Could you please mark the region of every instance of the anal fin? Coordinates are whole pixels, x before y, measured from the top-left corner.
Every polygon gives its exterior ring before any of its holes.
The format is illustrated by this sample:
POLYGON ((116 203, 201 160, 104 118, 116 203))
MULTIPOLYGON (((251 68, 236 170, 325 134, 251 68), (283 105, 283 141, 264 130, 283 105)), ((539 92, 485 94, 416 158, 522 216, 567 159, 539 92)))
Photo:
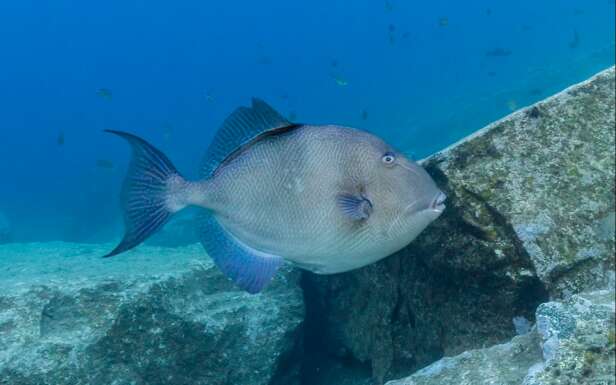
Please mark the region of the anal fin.
POLYGON ((260 292, 271 280, 283 261, 282 257, 261 252, 242 244, 223 228, 213 215, 205 212, 200 219, 200 238, 203 246, 222 272, 244 290, 252 294, 260 292))

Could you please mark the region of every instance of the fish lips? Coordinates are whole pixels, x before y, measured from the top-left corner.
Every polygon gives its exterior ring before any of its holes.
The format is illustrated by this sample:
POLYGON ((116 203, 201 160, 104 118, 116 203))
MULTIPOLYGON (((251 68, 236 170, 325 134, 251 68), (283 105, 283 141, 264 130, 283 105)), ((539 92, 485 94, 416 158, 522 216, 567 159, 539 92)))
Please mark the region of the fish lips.
POLYGON ((430 205, 430 209, 438 213, 442 213, 446 207, 444 203, 447 198, 447 197, 443 192, 439 191, 433 199, 431 204, 430 205))

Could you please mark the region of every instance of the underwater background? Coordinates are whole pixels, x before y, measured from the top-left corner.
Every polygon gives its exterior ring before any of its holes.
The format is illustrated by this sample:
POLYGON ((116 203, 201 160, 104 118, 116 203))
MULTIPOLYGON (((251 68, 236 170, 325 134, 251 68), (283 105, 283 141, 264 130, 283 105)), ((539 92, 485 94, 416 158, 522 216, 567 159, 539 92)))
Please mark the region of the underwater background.
MULTIPOLYGON (((616 173, 615 0, 427 1, 390 0, 326 1, 108 1, 103 2, 7 0, 0 2, 0 385, 493 385, 616 384, 616 173), (239 106, 249 106, 253 97, 261 98, 292 122, 345 125, 371 131, 411 158, 418 159, 439 192, 427 188, 431 208, 440 215, 407 246, 387 257, 344 273, 320 275, 284 263, 261 293, 253 294, 266 281, 237 279, 251 269, 241 253, 233 252, 213 221, 195 218, 198 208, 184 209, 151 238, 123 255, 105 259, 123 234, 120 194, 131 152, 125 141, 103 130, 119 130, 137 134, 165 153, 183 176, 196 180, 203 156, 224 119, 239 106), (200 224, 203 238, 199 245, 195 230, 200 224)), ((332 260, 355 264, 357 244, 332 242, 324 249, 332 260)), ((129 208, 153 207, 138 179, 129 208)), ((315 252, 303 243, 287 248, 296 254, 315 252)), ((161 218, 161 210, 151 211, 153 222, 161 218)))
POLYGON ((528 105, 614 64, 614 0, 477 1, 339 1, 127 1, 109 0, 104 2, 7 0, 0 3, 0 170, 0 210, 3 222, 10 222, 10 241, 60 240, 87 242, 112 241, 122 233, 118 192, 130 154, 125 143, 101 130, 114 129, 138 133, 165 152, 185 176, 194 177, 205 148, 226 115, 239 105, 247 105, 253 95, 262 98, 295 122, 334 123, 368 129, 416 158, 423 158, 518 108, 528 105))

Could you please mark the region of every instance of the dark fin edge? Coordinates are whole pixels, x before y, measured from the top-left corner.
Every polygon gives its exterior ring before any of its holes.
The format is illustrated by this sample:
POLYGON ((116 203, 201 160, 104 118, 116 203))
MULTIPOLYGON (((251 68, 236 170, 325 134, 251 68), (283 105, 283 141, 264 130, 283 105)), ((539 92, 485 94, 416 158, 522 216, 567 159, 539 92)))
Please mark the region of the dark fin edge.
POLYGON ((133 156, 124 183, 122 191, 122 204, 125 226, 125 233, 120 243, 110 252, 102 257, 108 258, 133 248, 137 246, 163 226, 173 214, 166 206, 167 192, 167 183, 170 177, 176 176, 181 177, 169 159, 160 151, 142 139, 132 134, 114 130, 103 130, 107 132, 120 136, 128 141, 133 151, 133 156))
POLYGON ((216 133, 204 157, 200 171, 202 177, 211 177, 217 169, 253 143, 267 136, 288 131, 299 126, 290 122, 265 102, 253 97, 251 107, 238 107, 226 118, 216 133))

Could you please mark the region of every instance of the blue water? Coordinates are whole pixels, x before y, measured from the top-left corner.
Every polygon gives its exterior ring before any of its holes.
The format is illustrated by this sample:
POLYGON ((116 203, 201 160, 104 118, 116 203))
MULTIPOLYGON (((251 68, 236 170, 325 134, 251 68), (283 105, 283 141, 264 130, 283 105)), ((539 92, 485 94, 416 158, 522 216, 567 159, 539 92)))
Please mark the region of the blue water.
POLYGON ((107 127, 137 133, 164 150, 186 176, 195 176, 201 156, 219 124, 237 105, 248 104, 251 96, 262 97, 284 114, 294 115, 299 122, 345 124, 374 132, 419 159, 457 140, 511 111, 543 98, 614 64, 614 0, 474 1, 308 1, 130 1, 108 0, 103 2, 3 0, 0 5, 0 209, 10 221, 15 241, 59 239, 78 241, 109 240, 119 235, 121 214, 118 207, 118 193, 130 151, 122 140, 100 132, 107 127))

